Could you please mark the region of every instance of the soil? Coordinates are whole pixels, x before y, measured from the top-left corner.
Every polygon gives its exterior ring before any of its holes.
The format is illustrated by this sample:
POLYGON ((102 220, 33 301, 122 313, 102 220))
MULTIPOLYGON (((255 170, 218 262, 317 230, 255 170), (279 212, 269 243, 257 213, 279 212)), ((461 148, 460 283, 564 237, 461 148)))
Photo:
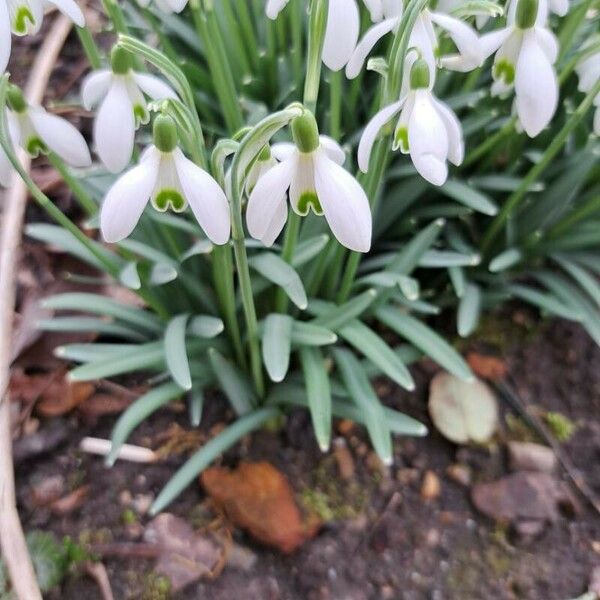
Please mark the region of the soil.
MULTIPOLYGON (((515 534, 511 529, 479 515, 471 504, 469 488, 456 483, 445 472, 456 461, 472 466, 474 481, 492 481, 507 472, 503 441, 516 435, 506 427, 489 447, 456 447, 434 431, 426 439, 395 439, 395 466, 384 473, 373 459, 361 429, 345 432, 356 468, 351 480, 341 480, 333 456, 322 455, 315 444, 307 415, 300 410, 290 416, 278 434, 262 430, 226 454, 222 463, 233 466, 241 460, 269 460, 284 472, 305 504, 318 507, 331 519, 316 537, 290 557, 256 545, 242 533, 233 531, 233 540, 256 555, 256 563, 248 570, 228 565, 216 579, 193 584, 172 598, 226 600, 235 598, 360 600, 365 599, 446 600, 528 599, 533 600, 566 600, 585 593, 593 569, 599 565, 600 518, 582 500, 578 515, 564 515, 533 539, 515 534), (440 497, 425 502, 420 494, 424 472, 433 471, 441 481, 440 497)), ((77 540, 96 543, 137 541, 148 519, 143 517, 133 525, 125 517, 124 496, 156 495, 185 456, 147 467, 120 462, 108 472, 98 458, 82 455, 76 448, 83 435, 108 436, 115 418, 104 418, 90 428, 73 415, 70 419, 71 435, 63 446, 43 458, 19 465, 18 486, 25 529, 44 529, 77 540), (80 508, 60 518, 40 508, 29 509, 31 484, 57 474, 66 475, 70 486, 90 485, 90 495, 80 508)), ((578 326, 554 321, 539 328, 508 348, 505 356, 516 388, 524 401, 544 410, 560 412, 577 424, 577 430, 563 448, 595 492, 600 492, 600 351, 578 326)), ((151 559, 104 559, 116 598, 159 598, 151 559)), ((387 380, 379 381, 378 390, 388 404, 431 425, 426 410, 427 389, 432 369, 427 363, 412 367, 419 389, 408 395, 387 380)), ((200 528, 213 518, 200 486, 194 483, 168 510, 200 528)), ((174 408, 157 413, 134 433, 131 442, 151 446, 174 421, 189 430, 185 410, 174 408)), ((69 577, 49 599, 101 598, 94 582, 82 575, 69 577)), ((208 398, 202 432, 221 425, 225 417, 219 395, 208 398)), ((511 321, 502 330, 516 327, 511 321)))

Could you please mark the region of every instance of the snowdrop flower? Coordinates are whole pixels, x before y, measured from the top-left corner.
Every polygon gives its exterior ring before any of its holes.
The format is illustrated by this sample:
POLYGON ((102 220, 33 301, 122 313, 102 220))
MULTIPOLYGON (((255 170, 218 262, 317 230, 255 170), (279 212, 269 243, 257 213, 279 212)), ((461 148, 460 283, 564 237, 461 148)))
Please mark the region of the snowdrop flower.
POLYGON ((485 34, 480 39, 486 58, 496 52, 492 74, 495 81, 492 91, 495 95, 506 93, 514 86, 516 98, 515 102, 516 110, 521 126, 530 137, 535 137, 547 126, 556 111, 559 93, 558 82, 553 66, 558 54, 558 43, 555 35, 544 26, 547 19, 547 6, 545 0, 519 0, 509 10, 507 28, 485 34))
POLYGON ((448 175, 447 160, 456 165, 460 165, 464 157, 464 142, 460 123, 451 109, 445 104, 435 98, 432 92, 433 82, 427 62, 418 58, 413 64, 410 74, 410 90, 404 98, 380 111, 367 126, 360 141, 358 152, 358 161, 360 169, 364 172, 368 171, 371 152, 375 141, 381 128, 398 113, 401 113, 394 133, 393 150, 399 149, 404 153, 409 153, 416 169, 426 180, 435 185, 442 185, 446 180, 448 175))
MULTIPOLYGON (((477 34, 470 26, 458 19, 440 12, 424 9, 416 19, 409 42, 409 47, 418 48, 425 60, 429 63, 431 71, 435 71, 436 63, 445 68, 457 71, 466 72, 480 66, 484 59, 477 34), (439 47, 434 25, 447 32, 457 48, 457 53, 437 58, 439 47)), ((368 56, 378 41, 388 34, 396 31, 399 26, 402 13, 402 0, 370 0, 371 15, 377 23, 367 31, 357 46, 346 66, 346 76, 351 79, 358 76, 368 56)))
MULTIPOLYGON (((11 32, 19 36, 38 33, 43 19, 44 7, 42 0, 0 0, 0 74, 5 71, 11 52, 11 32)), ((48 0, 49 3, 54 5, 64 14, 80 27, 85 26, 85 18, 80 8, 74 0, 48 0)))
POLYGON ((559 16, 564 16, 568 13, 569 9, 569 0, 548 0, 548 6, 550 11, 555 14, 559 16))
MULTIPOLYGON (((579 80, 578 90, 586 93, 590 92, 600 79, 600 51, 584 57, 575 67, 579 80)), ((594 105, 597 107, 595 112, 593 125, 595 134, 600 136, 600 93, 594 98, 594 105)))
MULTIPOLYGON (((186 6, 189 0, 154 0, 157 7, 163 12, 168 14, 177 13, 175 14, 181 13, 186 6)), ((144 8, 148 8, 152 0, 138 0, 139 5, 144 8)))
MULTIPOLYGON (((91 159, 88 147, 83 137, 73 125, 63 118, 50 114, 43 107, 28 105, 18 87, 11 85, 7 93, 7 102, 10 109, 6 115, 11 139, 14 145, 19 145, 25 149, 30 156, 36 157, 41 153, 53 152, 64 161, 74 167, 86 167, 91 165, 91 159)), ((0 185, 7 186, 9 182, 12 169, 8 158, 0 147, 0 185)))
POLYGON ((305 217, 311 210, 317 215, 324 215, 333 233, 340 243, 354 251, 367 252, 371 246, 372 220, 368 198, 357 180, 341 166, 346 158, 343 150, 331 139, 320 135, 313 114, 306 110, 303 115, 295 119, 291 126, 295 144, 278 144, 273 147, 273 154, 280 162, 260 178, 249 197, 246 215, 248 229, 251 236, 262 241, 267 246, 271 246, 281 232, 286 222, 288 214, 286 195, 289 189, 289 198, 293 211, 305 217))
POLYGON ((96 150, 101 160, 108 170, 115 173, 121 172, 130 162, 134 146, 136 129, 142 124, 148 123, 149 115, 144 94, 155 100, 175 98, 175 94, 169 86, 153 75, 137 73, 131 70, 131 54, 116 45, 111 52, 111 70, 105 69, 92 72, 85 79, 82 86, 82 97, 85 108, 91 110, 93 106, 100 104, 94 123, 94 138, 96 150))
POLYGON ((246 193, 250 195, 256 185, 261 178, 277 164, 277 161, 273 154, 269 145, 266 145, 263 149, 254 163, 251 167, 246 177, 245 186, 246 193))
MULTIPOLYGON (((322 55, 322 62, 333 71, 339 71, 346 65, 355 49, 358 40, 360 28, 360 14, 356 0, 329 0, 327 24, 322 55)), ((289 0, 268 0, 266 7, 267 16, 272 19, 276 19, 280 11, 285 7, 289 0)))
POLYGON ((101 208, 100 226, 103 237, 108 243, 114 243, 122 240, 131 234, 138 222, 149 200, 157 211, 165 212, 170 206, 175 212, 182 212, 189 204, 198 222, 212 242, 219 245, 227 242, 230 235, 230 210, 225 194, 216 181, 207 173, 184 156, 183 152, 178 148, 176 127, 171 117, 159 116, 154 120, 154 143, 144 151, 138 165, 120 177, 108 192, 101 208))

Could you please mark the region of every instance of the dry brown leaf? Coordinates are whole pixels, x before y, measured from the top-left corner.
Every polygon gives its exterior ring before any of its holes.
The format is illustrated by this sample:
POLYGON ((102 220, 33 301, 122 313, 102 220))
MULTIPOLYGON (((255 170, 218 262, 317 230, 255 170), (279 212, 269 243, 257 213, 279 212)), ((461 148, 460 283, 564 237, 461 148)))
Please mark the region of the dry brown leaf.
POLYGON ((87 382, 71 382, 64 373, 62 376, 53 380, 43 392, 39 401, 36 406, 36 412, 42 416, 47 418, 59 416, 69 413, 89 398, 95 390, 95 386, 87 382))
POLYGON ((224 511, 234 524, 246 530, 259 541, 267 545, 275 547, 284 553, 292 553, 306 541, 315 535, 320 525, 313 517, 309 523, 304 522, 292 489, 285 475, 268 462, 243 463, 235 470, 217 467, 206 470, 201 477, 202 484, 215 503, 224 511))
POLYGON ((473 372, 480 378, 496 381, 503 379, 507 375, 508 369, 505 361, 498 357, 488 355, 484 355, 476 352, 470 352, 467 356, 467 361, 473 372))

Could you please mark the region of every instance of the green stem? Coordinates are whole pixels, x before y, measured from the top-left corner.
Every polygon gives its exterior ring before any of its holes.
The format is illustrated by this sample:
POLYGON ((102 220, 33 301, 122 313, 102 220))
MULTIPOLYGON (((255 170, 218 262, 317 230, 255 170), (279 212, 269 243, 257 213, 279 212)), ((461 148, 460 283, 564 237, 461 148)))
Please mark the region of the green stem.
POLYGON ((341 132, 341 117, 342 95, 342 71, 337 72, 332 72, 330 78, 330 134, 333 139, 339 139, 341 132))
POLYGON ((303 22, 302 20, 303 0, 298 0, 291 6, 291 25, 292 47, 292 65, 297 89, 299 90, 302 84, 303 70, 303 22))
POLYGON ((531 185, 542 173, 566 143, 568 137, 591 107, 596 96, 600 91, 600 81, 598 81, 581 103, 549 145, 540 160, 534 165, 523 179, 520 185, 507 200, 499 213, 492 222, 483 237, 481 244, 481 253, 483 254, 489 251, 491 246, 501 229, 512 215, 516 208, 526 195, 531 185))
MULTIPOLYGON (((286 226, 283 249, 280 257, 287 263, 291 263, 294 253, 298 238, 301 221, 301 217, 296 212, 292 210, 286 226)), ((276 294, 275 307, 276 312, 282 313, 286 313, 288 306, 288 297, 283 289, 279 287, 276 294)))
POLYGON ((570 48, 573 39, 576 33, 585 19, 588 11, 595 0, 585 0, 581 5, 571 10, 567 18, 564 23, 558 36, 559 46, 560 49, 557 64, 562 60, 570 48))
POLYGON ((93 70, 97 70, 101 68, 102 64, 101 54, 92 35, 87 27, 77 27, 76 31, 85 54, 93 70))
POLYGON ((315 113, 320 85, 323 46, 327 22, 328 8, 328 0, 312 0, 310 10, 308 41, 306 74, 304 92, 304 104, 311 112, 315 113))
POLYGON ((98 207, 96 203, 83 187, 77 178, 73 176, 70 170, 65 164, 63 160, 54 153, 48 153, 48 159, 50 163, 60 174, 63 179, 67 184, 76 199, 89 218, 98 212, 98 207))
POLYGON ((600 195, 597 195, 590 198, 561 221, 557 223, 554 227, 550 229, 544 237, 547 239, 555 239, 567 231, 576 224, 600 211, 600 195))
POLYGON ((114 0, 103 0, 103 5, 107 15, 112 22, 115 30, 119 34, 129 34, 129 30, 123 13, 118 3, 114 0))

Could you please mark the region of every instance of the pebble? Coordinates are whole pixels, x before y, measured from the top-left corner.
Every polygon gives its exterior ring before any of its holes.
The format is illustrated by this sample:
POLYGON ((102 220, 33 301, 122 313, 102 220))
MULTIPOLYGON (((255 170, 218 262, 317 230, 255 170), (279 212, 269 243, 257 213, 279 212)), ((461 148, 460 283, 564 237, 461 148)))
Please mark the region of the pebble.
POLYGON ((447 476, 453 481, 463 486, 468 487, 472 484, 472 471, 470 467, 463 464, 457 463, 449 465, 446 471, 447 476))
POLYGON ((557 464, 557 460, 556 456, 551 448, 539 444, 528 442, 519 442, 513 441, 508 443, 508 448, 511 470, 516 471, 534 471, 546 473, 552 473, 556 470, 557 464))
POLYGON ((421 496, 424 500, 429 501, 438 498, 441 493, 441 483, 439 478, 433 471, 429 470, 425 472, 421 489, 421 496))

